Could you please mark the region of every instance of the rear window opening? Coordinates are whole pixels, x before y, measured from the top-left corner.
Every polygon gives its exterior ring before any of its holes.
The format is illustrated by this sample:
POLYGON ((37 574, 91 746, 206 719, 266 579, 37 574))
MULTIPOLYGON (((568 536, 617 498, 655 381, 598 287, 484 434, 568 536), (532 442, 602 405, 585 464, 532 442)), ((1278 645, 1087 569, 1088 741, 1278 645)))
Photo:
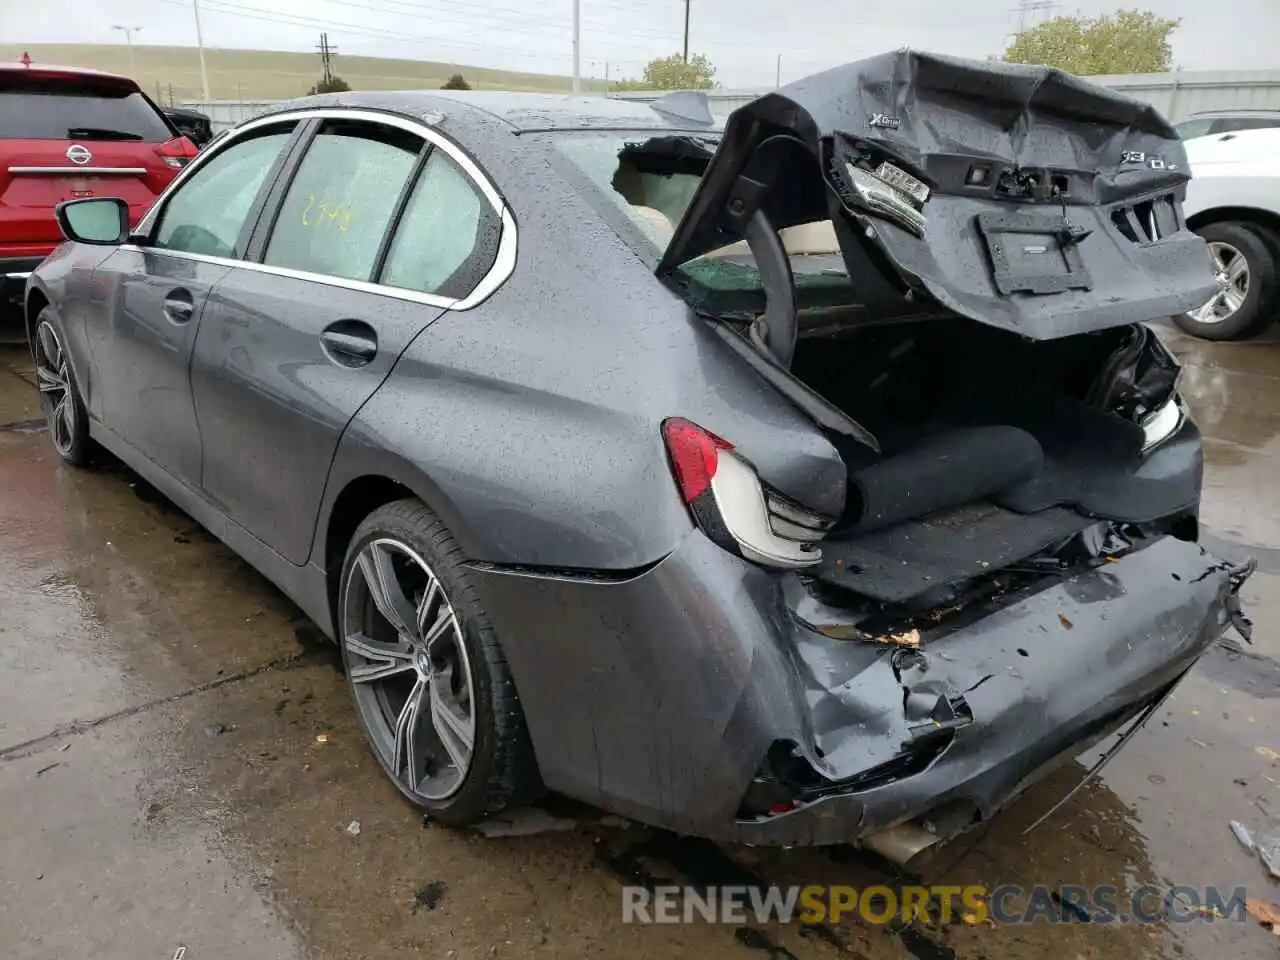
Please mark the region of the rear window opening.
POLYGON ((65 140, 164 143, 176 135, 158 110, 137 88, 115 83, 100 83, 69 76, 29 77, 11 71, 0 73, 0 140, 65 140))
MULTIPOLYGON (((578 174, 586 179, 593 194, 623 216, 637 234, 634 245, 645 259, 655 259, 667 248, 697 189, 705 169, 718 144, 717 136, 700 134, 647 136, 592 132, 554 136, 554 147, 571 161, 578 174)), ((720 247, 677 268, 690 302, 699 309, 718 314, 762 313, 766 304, 765 285, 752 252, 744 240, 720 247)), ((832 222, 826 219, 782 229, 781 240, 790 257, 799 302, 805 310, 849 305, 856 300, 832 222)))

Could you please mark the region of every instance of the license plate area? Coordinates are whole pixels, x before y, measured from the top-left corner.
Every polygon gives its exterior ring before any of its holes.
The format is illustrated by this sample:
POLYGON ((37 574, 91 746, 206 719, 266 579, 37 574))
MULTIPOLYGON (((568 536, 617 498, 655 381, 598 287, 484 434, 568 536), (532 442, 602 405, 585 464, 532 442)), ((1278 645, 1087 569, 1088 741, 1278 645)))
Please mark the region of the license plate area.
POLYGON ((94 196, 94 191, 89 179, 85 177, 58 177, 56 183, 56 189, 61 196, 61 200, 79 199, 94 196))
POLYGON ((1060 293, 1070 290, 1089 290, 1092 286, 1090 275, 1082 260, 1078 243, 1064 244, 1059 233, 1063 217, 1014 213, 982 213, 977 216, 978 227, 986 245, 991 264, 993 283, 1002 295, 1017 293, 1044 294, 1060 293))

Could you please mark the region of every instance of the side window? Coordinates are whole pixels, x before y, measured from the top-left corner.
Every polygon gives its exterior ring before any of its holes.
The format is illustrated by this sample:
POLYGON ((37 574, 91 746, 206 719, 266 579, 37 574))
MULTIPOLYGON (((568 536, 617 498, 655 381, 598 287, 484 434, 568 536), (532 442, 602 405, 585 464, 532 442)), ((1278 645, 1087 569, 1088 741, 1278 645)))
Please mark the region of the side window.
POLYGON ((311 144, 290 185, 274 225, 264 256, 264 264, 355 280, 369 280, 383 240, 403 190, 410 177, 424 144, 423 139, 395 128, 363 122, 327 121, 311 144))
POLYGON ((501 227, 498 215, 472 179, 442 150, 434 149, 414 188, 395 231, 379 281, 385 285, 453 298, 464 298, 491 268, 496 256, 501 227))
POLYGON ((153 246, 162 249, 229 258, 236 256, 236 243, 254 202, 267 176, 293 132, 291 124, 233 144, 209 159, 172 195, 161 214, 152 241, 153 246))

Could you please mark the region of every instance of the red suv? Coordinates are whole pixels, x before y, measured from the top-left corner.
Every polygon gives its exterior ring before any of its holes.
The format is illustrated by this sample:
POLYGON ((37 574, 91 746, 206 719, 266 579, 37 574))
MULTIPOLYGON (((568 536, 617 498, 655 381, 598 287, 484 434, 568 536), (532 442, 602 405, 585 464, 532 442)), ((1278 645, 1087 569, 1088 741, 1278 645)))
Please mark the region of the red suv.
POLYGON ((55 219, 55 207, 62 201, 99 195, 121 197, 129 203, 133 222, 137 221, 183 166, 198 152, 194 144, 176 130, 131 78, 75 68, 34 66, 25 55, 22 63, 0 65, 0 280, 8 297, 21 297, 28 273, 63 240, 55 219))

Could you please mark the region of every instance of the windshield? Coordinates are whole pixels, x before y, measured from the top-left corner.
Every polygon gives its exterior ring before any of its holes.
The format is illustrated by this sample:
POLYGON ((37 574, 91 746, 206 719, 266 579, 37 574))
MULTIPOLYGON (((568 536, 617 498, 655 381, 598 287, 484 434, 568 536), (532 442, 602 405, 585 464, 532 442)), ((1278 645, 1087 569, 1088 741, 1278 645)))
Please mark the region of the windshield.
MULTIPOLYGON (((602 200, 625 217, 644 241, 622 235, 645 259, 656 260, 669 244, 700 183, 705 168, 718 145, 718 135, 646 131, 630 133, 594 132, 553 134, 550 139, 558 153, 568 159, 595 199, 602 200)), ((765 294, 760 273, 745 242, 737 242, 690 261, 677 269, 697 305, 723 310, 758 309, 765 294)), ((797 290, 803 303, 813 304, 833 298, 820 294, 824 290, 833 292, 837 302, 847 299, 849 282, 832 225, 828 221, 789 228, 780 232, 792 264, 797 290)))

